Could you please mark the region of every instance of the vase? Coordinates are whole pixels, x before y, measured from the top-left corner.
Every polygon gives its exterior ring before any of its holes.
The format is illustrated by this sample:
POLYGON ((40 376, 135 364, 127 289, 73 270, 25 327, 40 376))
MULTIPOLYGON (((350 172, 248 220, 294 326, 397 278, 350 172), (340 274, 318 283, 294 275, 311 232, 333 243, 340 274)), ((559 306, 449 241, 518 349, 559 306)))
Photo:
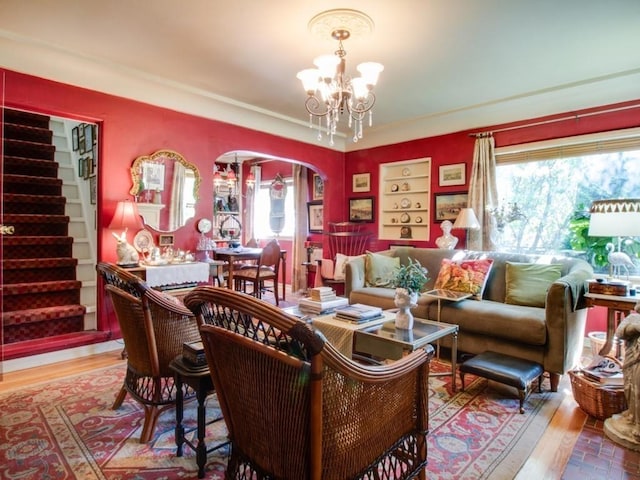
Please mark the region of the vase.
POLYGON ((417 299, 418 295, 416 291, 410 294, 405 288, 397 288, 394 300, 395 306, 399 308, 396 314, 395 323, 396 328, 405 329, 409 330, 413 328, 414 318, 410 309, 417 305, 417 299))

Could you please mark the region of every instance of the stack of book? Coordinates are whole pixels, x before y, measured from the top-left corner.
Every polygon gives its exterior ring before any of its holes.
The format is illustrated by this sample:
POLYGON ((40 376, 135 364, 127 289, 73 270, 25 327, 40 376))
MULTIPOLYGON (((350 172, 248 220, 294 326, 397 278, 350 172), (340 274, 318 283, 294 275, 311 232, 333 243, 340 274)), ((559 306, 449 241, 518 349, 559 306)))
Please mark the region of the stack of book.
POLYGON ((183 343, 183 358, 188 362, 196 366, 202 366, 207 364, 203 343, 200 340, 199 342, 183 343))
POLYGON ((624 387, 624 379, 620 362, 613 358, 596 356, 592 362, 586 367, 582 369, 583 375, 587 378, 609 387, 624 387))
POLYGON ((383 313, 381 307, 375 307, 357 303, 336 309, 335 318, 337 319, 360 323, 366 322, 383 317, 383 313))
POLYGON ((336 297, 332 298, 334 299, 317 301, 310 298, 304 298, 300 299, 298 307, 301 312, 312 314, 318 314, 331 313, 337 308, 348 305, 348 299, 343 297, 336 297))
POLYGON ((314 301, 320 302, 325 301, 330 301, 336 299, 336 294, 334 289, 330 287, 316 287, 309 290, 309 298, 314 301))

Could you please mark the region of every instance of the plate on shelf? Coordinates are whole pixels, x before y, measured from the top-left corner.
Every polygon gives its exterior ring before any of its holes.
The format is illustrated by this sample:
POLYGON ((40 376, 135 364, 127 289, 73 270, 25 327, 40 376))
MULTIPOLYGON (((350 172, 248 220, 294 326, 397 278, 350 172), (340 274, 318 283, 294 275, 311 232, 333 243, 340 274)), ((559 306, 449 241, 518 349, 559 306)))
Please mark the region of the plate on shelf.
POLYGON ((399 190, 399 186, 396 184, 392 184, 391 187, 391 192, 397 192, 399 190))
POLYGON ((152 234, 146 229, 141 229, 134 237, 133 244, 138 252, 148 251, 155 246, 152 234))
POLYGON ((402 170, 402 176, 410 176, 411 174, 410 168, 406 167, 402 170))
POLYGON ((199 220, 197 224, 197 228, 199 232, 205 234, 211 231, 212 227, 212 223, 209 219, 205 218, 203 218, 199 220))
POLYGON ((405 209, 406 209, 411 207, 411 201, 407 198, 403 198, 400 203, 401 207, 405 209))
POLYGON ((409 214, 405 213, 403 213, 400 218, 400 222, 402 223, 406 223, 410 222, 410 218, 409 214))
POLYGON ((408 182, 404 182, 402 185, 401 190, 404 191, 409 191, 410 189, 409 183, 408 182))

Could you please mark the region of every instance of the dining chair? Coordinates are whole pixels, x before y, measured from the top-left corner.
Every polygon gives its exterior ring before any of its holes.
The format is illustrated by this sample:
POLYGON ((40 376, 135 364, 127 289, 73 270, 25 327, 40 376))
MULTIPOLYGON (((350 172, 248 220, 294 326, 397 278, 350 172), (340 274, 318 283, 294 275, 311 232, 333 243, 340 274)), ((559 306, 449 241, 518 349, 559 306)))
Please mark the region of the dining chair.
POLYGON ((234 280, 238 289, 246 293, 247 282, 253 285, 252 293, 255 297, 260 298, 265 290, 265 281, 272 281, 273 285, 272 289, 274 294, 276 305, 279 305, 278 279, 281 257, 281 251, 280 246, 277 240, 273 239, 264 246, 256 265, 246 265, 234 273, 234 280))
MULTIPOLYGON (((115 312, 127 353, 127 366, 124 383, 112 406, 114 410, 119 408, 128 393, 143 406, 145 416, 139 443, 148 443, 153 437, 158 417, 166 409, 175 406, 177 393, 174 381, 174 373, 169 366, 172 360, 183 352, 183 343, 200 341, 197 321, 191 312, 178 299, 148 287, 144 281, 134 276, 126 287, 122 288, 115 282, 106 284, 105 288, 115 312)), ((183 395, 185 399, 194 398, 195 392, 185 384, 183 395)), ((98 271, 107 272, 106 267, 98 271)))
POLYGON ((272 478, 297 480, 394 479, 426 478, 428 413, 428 377, 433 348, 419 349, 390 364, 372 367, 359 364, 344 356, 306 323, 269 303, 240 292, 218 287, 199 286, 186 295, 185 304, 197 317, 212 380, 228 431, 231 448, 225 478, 237 480, 251 478, 272 478))

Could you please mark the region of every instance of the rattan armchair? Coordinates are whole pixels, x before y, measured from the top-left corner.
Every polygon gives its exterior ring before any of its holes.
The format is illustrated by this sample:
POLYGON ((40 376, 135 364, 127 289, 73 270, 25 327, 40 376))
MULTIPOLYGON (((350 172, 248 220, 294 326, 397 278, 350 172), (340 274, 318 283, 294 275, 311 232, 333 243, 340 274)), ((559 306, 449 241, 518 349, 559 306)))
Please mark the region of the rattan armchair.
POLYGON ((198 287, 185 296, 185 303, 197 316, 211 375, 229 433, 231 451, 225 479, 270 478, 298 480, 393 479, 426 478, 428 411, 428 374, 432 348, 418 350, 398 361, 385 366, 363 366, 345 357, 308 325, 271 304, 239 292, 213 287, 198 287))
MULTIPOLYGON (((98 269, 101 273, 106 272, 115 273, 120 280, 127 278, 127 285, 120 285, 112 279, 105 287, 113 305, 127 352, 127 369, 123 385, 114 402, 112 409, 119 408, 128 393, 143 406, 145 414, 144 424, 140 439, 141 443, 149 442, 153 437, 158 417, 166 409, 174 406, 176 402, 176 390, 174 382, 174 372, 169 367, 170 362, 178 355, 182 353, 184 342, 200 341, 197 321, 190 311, 176 299, 148 287, 146 283, 134 276, 128 278, 119 271, 119 267, 102 267, 98 269)), ((194 392, 185 385, 184 398, 194 397, 194 392)))

